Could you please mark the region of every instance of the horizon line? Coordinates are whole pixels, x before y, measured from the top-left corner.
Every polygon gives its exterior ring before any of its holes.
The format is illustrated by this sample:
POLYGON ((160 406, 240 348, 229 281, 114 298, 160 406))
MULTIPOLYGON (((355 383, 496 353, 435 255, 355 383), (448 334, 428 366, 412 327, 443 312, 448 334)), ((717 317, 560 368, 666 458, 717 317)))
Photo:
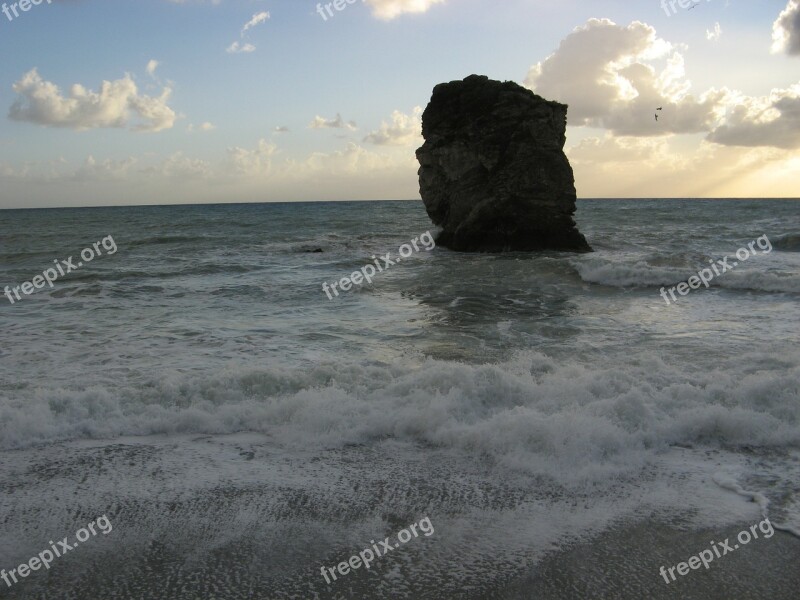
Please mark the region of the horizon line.
MULTIPOLYGON (((63 206, 20 207, 0 207, 0 211, 27 210, 89 209, 108 208, 176 207, 181 206, 193 207, 200 206, 233 206, 274 204, 278 205, 291 204, 322 204, 368 202, 374 203, 381 202, 424 202, 420 199, 377 199, 363 200, 343 199, 341 200, 300 200, 220 202, 174 203, 152 204, 134 204, 63 206)), ((671 201, 775 201, 781 200, 790 201, 799 201, 800 197, 790 197, 712 197, 703 198, 689 197, 593 197, 577 198, 577 201, 671 201)))

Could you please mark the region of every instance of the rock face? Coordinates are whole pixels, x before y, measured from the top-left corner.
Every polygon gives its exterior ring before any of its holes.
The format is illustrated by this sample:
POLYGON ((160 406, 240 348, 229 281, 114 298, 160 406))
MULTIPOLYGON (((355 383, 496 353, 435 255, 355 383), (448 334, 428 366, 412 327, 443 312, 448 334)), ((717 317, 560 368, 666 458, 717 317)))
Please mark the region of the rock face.
POLYGON ((443 229, 436 243, 460 251, 488 251, 552 249, 585 252, 592 250, 571 217, 577 208, 573 171, 564 152, 567 106, 544 99, 515 83, 494 81, 484 76, 473 75, 463 80, 437 85, 422 118, 424 145, 417 150, 421 195, 430 218, 443 229))

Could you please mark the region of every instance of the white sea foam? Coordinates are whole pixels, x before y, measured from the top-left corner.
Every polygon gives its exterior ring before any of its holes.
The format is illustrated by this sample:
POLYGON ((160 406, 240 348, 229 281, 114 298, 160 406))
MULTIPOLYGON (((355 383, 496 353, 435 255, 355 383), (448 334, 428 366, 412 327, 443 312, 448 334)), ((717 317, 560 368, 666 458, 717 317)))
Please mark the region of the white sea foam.
MULTIPOLYGON (((659 288, 663 286, 672 286, 685 281, 707 266, 701 262, 683 261, 680 266, 658 266, 643 258, 633 258, 610 254, 608 255, 592 256, 573 260, 573 265, 583 282, 621 288, 659 288)), ((764 265, 756 269, 748 269, 742 266, 716 276, 709 284, 713 287, 781 293, 800 293, 800 269, 790 265, 780 268, 768 268, 764 265)), ((770 260, 766 257, 757 256, 749 261, 770 260)))
POLYGON ((737 372, 732 358, 712 372, 675 368, 655 356, 644 356, 625 366, 562 363, 537 352, 523 352, 506 364, 474 366, 428 359, 415 368, 373 366, 363 367, 343 362, 320 365, 312 370, 229 370, 214 377, 180 376, 165 377, 141 387, 111 388, 98 385, 82 390, 40 388, 13 398, 3 398, 0 444, 7 449, 60 440, 165 433, 226 433, 252 431, 267 433, 277 443, 288 448, 335 447, 392 438, 454 449, 467 455, 481 455, 518 470, 550 476, 563 483, 591 480, 600 481, 637 472, 660 451, 674 444, 786 447, 800 444, 800 368, 737 372))

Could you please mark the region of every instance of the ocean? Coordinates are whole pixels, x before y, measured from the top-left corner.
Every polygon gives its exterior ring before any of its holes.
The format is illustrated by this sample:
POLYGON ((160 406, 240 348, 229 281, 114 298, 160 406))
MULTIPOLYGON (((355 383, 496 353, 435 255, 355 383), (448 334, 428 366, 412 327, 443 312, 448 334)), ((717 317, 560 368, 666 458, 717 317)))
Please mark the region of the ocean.
POLYGON ((103 515, 114 526, 9 586, 0 579, 0 597, 14 599, 301 599, 798 598, 800 543, 800 203, 787 200, 580 200, 575 221, 596 252, 472 254, 422 246, 388 267, 380 258, 434 230, 420 202, 357 202, 12 210, 0 211, 0 284, 13 290, 0 300, 0 569, 11 570, 103 515), (667 583, 658 570, 679 563, 768 516, 776 532, 667 583), (426 517, 434 528, 329 584, 323 572, 426 517), (110 236, 117 250, 98 244, 93 259, 29 295, 13 289, 110 236), (668 290, 727 256, 732 258, 708 284, 670 299, 668 290), (368 265, 386 265, 371 280, 327 296, 322 283, 337 282, 368 265))

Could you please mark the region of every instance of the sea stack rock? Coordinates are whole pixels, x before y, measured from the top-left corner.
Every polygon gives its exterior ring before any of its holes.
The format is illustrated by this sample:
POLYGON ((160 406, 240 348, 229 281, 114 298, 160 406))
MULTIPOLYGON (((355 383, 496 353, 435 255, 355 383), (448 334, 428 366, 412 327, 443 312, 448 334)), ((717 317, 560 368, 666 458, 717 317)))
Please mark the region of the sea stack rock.
POLYGON ((563 150, 566 139, 567 106, 541 97, 513 82, 498 82, 484 76, 472 75, 465 79, 437 85, 422 118, 422 131, 425 142, 416 152, 419 163, 420 190, 427 212, 434 224, 443 228, 437 240, 437 244, 459 251, 524 251, 549 249, 588 252, 592 250, 572 219, 576 209, 576 193, 573 171, 563 150))

